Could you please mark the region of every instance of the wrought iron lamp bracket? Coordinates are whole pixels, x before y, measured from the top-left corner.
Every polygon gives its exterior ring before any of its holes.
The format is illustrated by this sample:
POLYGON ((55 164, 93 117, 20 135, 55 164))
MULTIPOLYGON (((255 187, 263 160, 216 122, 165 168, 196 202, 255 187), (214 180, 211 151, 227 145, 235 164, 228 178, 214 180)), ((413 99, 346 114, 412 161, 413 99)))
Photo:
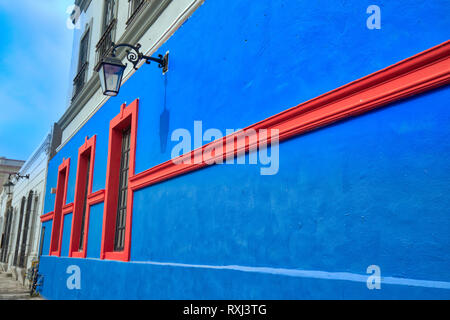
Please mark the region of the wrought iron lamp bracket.
POLYGON ((23 178, 29 179, 30 174, 24 175, 22 175, 18 173, 10 173, 9 176, 8 180, 11 181, 11 177, 14 177, 16 181, 17 181, 23 178))
POLYGON ((159 53, 158 58, 147 56, 140 52, 141 45, 139 43, 135 46, 124 43, 115 45, 113 42, 112 46, 111 55, 116 58, 116 50, 121 47, 130 48, 126 50, 127 56, 127 60, 133 64, 133 68, 137 71, 137 66, 142 59, 145 59, 145 63, 150 64, 152 61, 158 63, 158 67, 163 69, 163 73, 167 72, 168 66, 168 53, 164 56, 159 53))

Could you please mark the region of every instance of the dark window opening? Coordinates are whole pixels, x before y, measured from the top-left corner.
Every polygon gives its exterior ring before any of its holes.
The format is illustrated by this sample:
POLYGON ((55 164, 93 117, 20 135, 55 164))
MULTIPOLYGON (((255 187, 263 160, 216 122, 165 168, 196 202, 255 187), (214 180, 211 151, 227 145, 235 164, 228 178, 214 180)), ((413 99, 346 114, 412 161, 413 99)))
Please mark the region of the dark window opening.
POLYGON ((105 0, 104 8, 103 29, 102 31, 105 32, 105 31, 109 25, 114 19, 114 12, 115 0, 105 0))
POLYGON ((24 213, 25 207, 26 199, 24 196, 22 199, 20 211, 19 221, 16 238, 16 242, 14 256, 13 264, 14 266, 18 266, 19 250, 20 242, 22 227, 24 213))
POLYGON ((6 217, 3 236, 2 248, 0 259, 1 262, 6 263, 8 262, 8 253, 9 243, 11 232, 12 223, 13 215, 13 208, 9 205, 6 212, 6 217))
POLYGON ((86 78, 88 69, 88 61, 89 35, 90 31, 88 30, 82 39, 80 43, 80 47, 78 65, 77 74, 74 79, 74 85, 73 98, 76 97, 83 87, 86 82, 86 78))
POLYGON ((130 144, 131 131, 129 127, 128 129, 124 130, 122 134, 121 160, 120 169, 119 187, 118 192, 118 200, 116 222, 115 238, 114 247, 115 251, 121 251, 124 249, 126 221, 127 201, 128 177, 129 166, 130 144))
POLYGON ((89 29, 83 37, 80 43, 80 51, 79 58, 78 70, 79 72, 83 65, 83 64, 87 62, 88 60, 88 54, 89 34, 89 29))
POLYGON ((115 0, 105 0, 104 7, 102 26, 102 35, 96 46, 96 52, 97 54, 95 70, 98 68, 103 58, 108 55, 112 47, 114 41, 115 35, 115 27, 117 23, 117 19, 115 17, 115 0))
POLYGON ((26 259, 26 249, 28 237, 29 228, 29 224, 31 216, 31 212, 33 200, 33 191, 30 191, 28 196, 24 224, 22 234, 23 232, 20 250, 19 263, 19 267, 25 267, 26 259))

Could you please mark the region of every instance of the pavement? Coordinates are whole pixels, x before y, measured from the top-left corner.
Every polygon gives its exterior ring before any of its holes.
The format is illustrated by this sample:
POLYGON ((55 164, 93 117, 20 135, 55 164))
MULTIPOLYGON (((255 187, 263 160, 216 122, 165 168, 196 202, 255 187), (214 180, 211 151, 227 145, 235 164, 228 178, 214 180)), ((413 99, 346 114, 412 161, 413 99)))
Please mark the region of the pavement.
POLYGON ((14 280, 11 273, 0 272, 0 300, 44 300, 39 297, 30 297, 29 289, 22 286, 19 282, 14 280))

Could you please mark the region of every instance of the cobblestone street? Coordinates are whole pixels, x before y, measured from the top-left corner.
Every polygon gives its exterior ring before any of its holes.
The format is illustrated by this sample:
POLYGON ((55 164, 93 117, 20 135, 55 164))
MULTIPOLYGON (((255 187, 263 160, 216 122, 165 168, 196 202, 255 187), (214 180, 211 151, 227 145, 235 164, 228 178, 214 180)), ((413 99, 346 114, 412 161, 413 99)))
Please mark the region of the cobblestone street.
POLYGON ((44 300, 38 297, 31 298, 29 294, 29 290, 13 279, 11 274, 2 272, 0 272, 0 300, 44 300))

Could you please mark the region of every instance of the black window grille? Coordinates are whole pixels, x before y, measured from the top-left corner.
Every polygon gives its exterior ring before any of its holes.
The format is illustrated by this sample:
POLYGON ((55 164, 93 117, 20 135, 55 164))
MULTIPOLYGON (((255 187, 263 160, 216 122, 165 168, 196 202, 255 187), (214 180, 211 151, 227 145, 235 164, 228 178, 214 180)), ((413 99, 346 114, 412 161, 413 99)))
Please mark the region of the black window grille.
POLYGON ((81 225, 81 229, 79 243, 79 251, 83 251, 84 239, 84 235, 85 221, 87 206, 87 199, 89 182, 90 174, 90 157, 88 157, 87 164, 86 168, 87 168, 84 193, 83 202, 83 209, 81 225))
POLYGON ((79 58, 78 71, 81 69, 83 64, 88 61, 88 56, 89 36, 89 30, 88 30, 83 37, 80 43, 80 49, 79 58))
POLYGON ((119 186, 118 195, 118 201, 116 221, 115 240, 114 247, 115 251, 122 251, 124 248, 125 235, 126 219, 127 199, 128 179, 129 159, 130 149, 130 142, 131 130, 126 128, 122 135, 121 159, 120 172, 119 186))
POLYGON ((105 0, 104 5, 104 9, 102 25, 102 35, 96 46, 96 65, 94 69, 98 68, 103 58, 110 52, 115 36, 115 28, 117 21, 115 17, 115 0, 105 0))
POLYGON ((18 266, 19 250, 20 242, 22 227, 23 218, 26 200, 26 198, 24 197, 22 197, 21 207, 20 209, 19 222, 17 231, 16 240, 15 250, 13 264, 14 266, 18 266))
POLYGON ((112 21, 114 20, 115 16, 115 0, 105 0, 104 7, 103 23, 103 27, 102 31, 105 32, 105 31, 112 21))
POLYGON ((80 45, 79 58, 78 65, 77 74, 74 79, 74 85, 73 98, 75 98, 84 86, 86 82, 86 78, 88 69, 88 58, 89 38, 90 30, 88 30, 81 40, 80 45))
POLYGON ((22 238, 20 250, 19 261, 19 267, 23 268, 25 265, 26 250, 28 235, 30 218, 31 216, 31 211, 33 196, 33 191, 30 191, 28 196, 26 210, 25 218, 22 233, 22 238))
POLYGON ((6 212, 6 216, 4 228, 2 248, 0 259, 1 262, 6 263, 7 263, 8 252, 10 236, 12 223, 13 213, 13 208, 9 205, 6 212))

